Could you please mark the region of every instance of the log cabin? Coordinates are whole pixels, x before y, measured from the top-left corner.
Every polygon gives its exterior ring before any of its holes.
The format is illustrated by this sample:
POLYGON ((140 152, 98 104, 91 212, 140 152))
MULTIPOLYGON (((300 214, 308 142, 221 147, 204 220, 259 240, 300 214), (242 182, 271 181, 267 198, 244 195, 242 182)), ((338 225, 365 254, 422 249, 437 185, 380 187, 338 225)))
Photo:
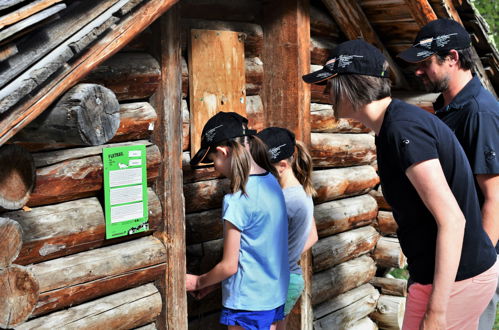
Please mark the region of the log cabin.
POLYGON ((213 267, 222 255, 221 202, 229 183, 210 167, 192 168, 188 165, 205 120, 218 111, 234 111, 246 115, 253 130, 275 125, 288 128, 308 145, 314 159, 315 217, 320 240, 301 259, 306 284, 304 293, 289 317, 288 329, 400 329, 405 305, 407 281, 384 276, 391 268, 403 268, 406 261, 396 237, 396 224, 379 186, 373 133, 356 121, 334 118, 334 111, 321 87, 303 84, 301 76, 323 63, 335 44, 360 37, 380 48, 389 60, 394 96, 431 111, 434 94, 425 93, 406 67, 395 58, 398 52, 410 46, 419 28, 435 18, 451 18, 463 24, 472 35, 476 74, 494 95, 499 91, 499 54, 489 36, 488 26, 469 0, 233 0, 5 0, 0 5, 0 328, 31 329, 77 328, 114 329, 220 329, 221 291, 215 291, 199 302, 185 293, 185 271, 199 274, 213 267), (106 240, 103 189, 103 147, 145 145, 147 156, 148 229, 144 232, 106 240))

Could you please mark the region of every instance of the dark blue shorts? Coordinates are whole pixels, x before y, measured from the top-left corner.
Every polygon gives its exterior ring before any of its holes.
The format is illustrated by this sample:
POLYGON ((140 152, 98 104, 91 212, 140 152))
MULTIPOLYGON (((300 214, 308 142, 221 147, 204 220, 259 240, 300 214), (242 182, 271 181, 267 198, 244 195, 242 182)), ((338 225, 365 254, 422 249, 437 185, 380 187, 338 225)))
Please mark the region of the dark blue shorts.
POLYGON ((276 309, 264 311, 256 311, 236 310, 223 307, 221 312, 220 321, 221 324, 229 326, 240 326, 247 330, 268 330, 272 324, 285 318, 284 311, 284 304, 276 309))

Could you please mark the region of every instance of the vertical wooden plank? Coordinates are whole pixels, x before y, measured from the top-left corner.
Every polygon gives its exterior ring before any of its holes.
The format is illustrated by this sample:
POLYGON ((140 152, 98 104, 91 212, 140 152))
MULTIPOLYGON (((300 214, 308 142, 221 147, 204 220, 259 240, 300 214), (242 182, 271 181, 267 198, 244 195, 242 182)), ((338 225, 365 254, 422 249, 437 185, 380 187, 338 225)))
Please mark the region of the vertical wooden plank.
POLYGON ((187 304, 185 288, 185 233, 182 164, 182 152, 181 69, 180 17, 179 5, 175 5, 155 23, 156 41, 159 47, 159 57, 161 68, 161 82, 156 94, 151 98, 152 103, 158 114, 158 119, 153 136, 153 142, 160 148, 162 155, 162 164, 159 177, 155 187, 158 196, 162 204, 164 222, 161 227, 155 234, 166 246, 167 255, 165 276, 157 283, 163 300, 162 311, 156 322, 157 329, 187 329, 187 304))
POLYGON ((262 57, 264 72, 263 76, 262 97, 267 125, 285 127, 293 131, 298 139, 308 144, 310 140, 310 86, 304 83, 301 76, 310 72, 310 27, 309 4, 307 0, 272 0, 265 3, 264 10, 264 45, 262 57))
MULTIPOLYGON (((262 91, 262 98, 267 126, 276 126, 288 128, 296 134, 296 138, 310 146, 310 86, 304 83, 301 76, 310 72, 310 23, 309 0, 271 0, 264 3, 264 46, 262 56, 264 71, 262 91)), ((311 286, 311 258, 309 252, 301 258, 301 263, 305 280, 305 289, 299 302, 289 316, 287 329, 312 329, 311 286)))
POLYGON ((246 117, 245 74, 244 47, 244 39, 241 33, 230 31, 221 31, 193 29, 190 36, 188 60, 189 64, 189 84, 191 131, 191 155, 195 154, 200 146, 202 129, 208 119, 220 111, 229 112, 236 112, 246 117))

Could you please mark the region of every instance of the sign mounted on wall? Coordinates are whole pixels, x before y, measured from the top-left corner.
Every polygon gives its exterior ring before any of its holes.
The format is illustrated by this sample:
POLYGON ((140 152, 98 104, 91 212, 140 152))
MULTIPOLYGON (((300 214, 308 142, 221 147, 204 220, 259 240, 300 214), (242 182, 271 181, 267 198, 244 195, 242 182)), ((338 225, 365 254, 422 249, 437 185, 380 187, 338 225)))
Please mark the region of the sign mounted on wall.
POLYGON ((134 145, 132 146, 112 147, 103 149, 104 179, 105 215, 106 221, 106 239, 128 235, 149 230, 147 203, 146 145, 134 145))

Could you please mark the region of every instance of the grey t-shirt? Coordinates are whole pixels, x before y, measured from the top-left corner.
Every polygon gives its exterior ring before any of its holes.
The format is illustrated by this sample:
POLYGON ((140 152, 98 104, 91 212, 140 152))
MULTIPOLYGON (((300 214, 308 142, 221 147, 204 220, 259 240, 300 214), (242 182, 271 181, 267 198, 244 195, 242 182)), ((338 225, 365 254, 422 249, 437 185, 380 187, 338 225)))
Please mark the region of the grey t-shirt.
POLYGON ((308 237, 313 219, 313 213, 314 205, 311 197, 306 194, 302 186, 295 186, 283 189, 288 217, 288 248, 290 272, 296 274, 301 274, 302 272, 298 262, 308 237))

